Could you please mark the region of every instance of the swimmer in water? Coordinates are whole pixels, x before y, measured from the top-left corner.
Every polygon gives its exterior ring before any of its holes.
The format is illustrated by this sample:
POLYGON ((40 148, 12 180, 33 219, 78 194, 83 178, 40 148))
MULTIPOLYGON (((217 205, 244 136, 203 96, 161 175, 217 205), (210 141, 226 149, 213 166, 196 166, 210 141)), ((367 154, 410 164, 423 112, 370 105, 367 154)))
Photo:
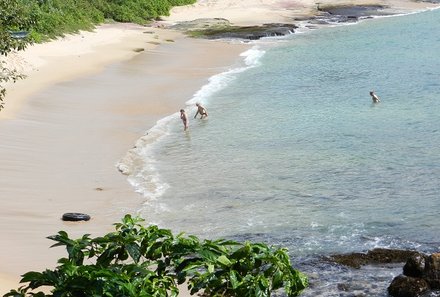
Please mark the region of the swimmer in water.
POLYGON ((197 109, 197 111, 194 117, 195 119, 199 113, 202 116, 199 118, 203 119, 203 118, 208 116, 208 114, 206 110, 200 103, 196 103, 197 109))

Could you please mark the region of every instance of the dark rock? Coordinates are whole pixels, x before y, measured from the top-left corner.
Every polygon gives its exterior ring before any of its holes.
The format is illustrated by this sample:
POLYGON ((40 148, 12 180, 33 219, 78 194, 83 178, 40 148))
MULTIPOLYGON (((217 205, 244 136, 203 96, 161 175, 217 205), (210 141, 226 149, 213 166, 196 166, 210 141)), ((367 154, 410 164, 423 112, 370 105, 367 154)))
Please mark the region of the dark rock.
POLYGON ((400 275, 394 278, 388 289, 389 294, 394 297, 418 297, 429 290, 429 286, 427 282, 421 278, 407 277, 409 276, 400 275))
POLYGON ((346 23, 351 23, 356 22, 360 19, 370 18, 374 16, 379 16, 392 15, 396 12, 391 11, 387 11, 388 6, 378 5, 324 5, 319 10, 320 13, 310 19, 313 22, 319 22, 323 24, 346 23))
POLYGON ((342 265, 347 266, 354 268, 359 268, 362 266, 367 264, 366 254, 362 253, 353 253, 349 254, 335 255, 330 256, 330 260, 342 265))
POLYGON ((366 253, 356 253, 337 255, 331 255, 330 260, 342 265, 347 266, 354 268, 359 268, 364 265, 373 264, 401 263, 405 263, 407 259, 414 255, 421 254, 415 251, 377 248, 369 251, 366 253))
POLYGON ((205 30, 199 31, 202 36, 211 39, 238 39, 257 40, 266 37, 270 37, 285 36, 293 33, 298 27, 293 24, 280 24, 277 23, 273 24, 265 24, 261 26, 245 26, 241 27, 233 26, 218 29, 214 28, 209 28, 205 30))
POLYGON ((408 258, 403 270, 405 275, 400 275, 394 279, 388 289, 391 296, 398 297, 417 297, 440 296, 434 291, 440 289, 440 253, 435 253, 429 256, 418 253, 408 258))
POLYGON ((211 19, 207 18, 203 18, 185 22, 181 22, 171 27, 171 29, 182 30, 194 37, 201 37, 211 39, 239 39, 256 40, 265 37, 284 36, 293 33, 297 26, 293 24, 276 23, 264 24, 260 26, 233 26, 228 20, 220 18, 215 18, 211 19))
POLYGON ((407 276, 414 277, 422 277, 424 273, 425 265, 425 256, 421 254, 415 254, 411 256, 410 256, 407 261, 403 268, 403 274, 407 276))
POLYGON ((434 253, 426 258, 425 271, 424 275, 424 279, 428 282, 432 289, 440 289, 440 253, 434 253))
POLYGON ((382 11, 387 6, 377 5, 341 5, 337 6, 336 4, 331 6, 326 6, 321 8, 320 11, 326 12, 332 15, 343 16, 349 18, 355 18, 376 15, 385 15, 382 11))
POLYGON ((389 249, 378 248, 367 252, 367 257, 371 260, 369 264, 392 263, 403 263, 407 261, 411 256, 417 255, 421 255, 419 252, 410 250, 401 250, 389 249))
POLYGON ((337 288, 341 291, 349 291, 350 289, 349 285, 348 284, 340 283, 338 285, 337 283, 337 288))

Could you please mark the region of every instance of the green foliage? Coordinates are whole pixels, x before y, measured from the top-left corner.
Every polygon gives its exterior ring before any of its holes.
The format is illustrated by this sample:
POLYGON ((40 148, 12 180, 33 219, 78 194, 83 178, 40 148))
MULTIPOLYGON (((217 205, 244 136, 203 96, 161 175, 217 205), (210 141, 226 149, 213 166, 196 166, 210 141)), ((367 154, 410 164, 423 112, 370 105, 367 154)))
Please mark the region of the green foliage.
POLYGON ((183 5, 195 3, 195 0, 151 0, 147 1, 143 0, 132 0, 128 1, 114 0, 92 0, 93 5, 103 12, 105 18, 121 22, 132 22, 141 24, 147 21, 157 19, 161 16, 168 15, 170 10, 173 6, 183 5))
POLYGON ((7 55, 11 51, 24 49, 30 41, 25 35, 24 38, 19 38, 13 33, 24 30, 28 30, 35 24, 36 20, 34 14, 24 0, 0 0, 0 55, 7 55))
POLYGON ((307 285, 307 277, 292 267, 286 250, 274 248, 261 243, 242 243, 226 240, 201 240, 194 236, 187 236, 183 234, 173 235, 170 230, 161 229, 154 225, 145 227, 140 223, 144 220, 126 215, 120 223, 115 224, 115 231, 94 239, 87 234, 76 240, 70 238, 64 230, 48 238, 57 242, 51 247, 64 246, 68 254, 66 258, 59 259, 57 268, 53 270, 48 269, 42 272, 29 272, 23 275, 21 282, 27 284, 4 295, 4 297, 35 296, 39 297, 72 296, 79 297, 84 296, 128 296, 132 297, 147 296, 177 296, 179 291, 177 285, 186 282, 192 294, 201 293, 208 296, 271 296, 271 292, 283 288, 287 296, 297 296, 307 285), (51 289, 50 295, 36 290, 42 285, 51 289))
POLYGON ((37 2, 34 0, 34 4, 33 8, 34 12, 37 16, 38 20, 37 24, 33 28, 33 30, 40 40, 49 39, 69 33, 75 33, 81 30, 91 30, 96 24, 104 22, 104 17, 102 12, 91 4, 90 1, 84 0, 42 0, 37 2))
POLYGON ((217 241, 205 241, 198 250, 200 257, 191 259, 191 265, 187 265, 186 269, 191 268, 192 274, 189 278, 189 283, 192 293, 198 292, 202 287, 208 296, 270 296, 272 291, 284 287, 285 291, 288 296, 296 296, 304 289, 307 284, 307 278, 300 272, 292 268, 286 249, 275 249, 264 244, 246 242, 242 244, 236 242, 219 240, 217 241))
MULTIPOLYGON (((5 56, 13 50, 22 50, 32 41, 28 37, 27 32, 35 23, 35 16, 29 6, 27 5, 25 0, 0 0, 0 56, 5 56)), ((3 87, 4 83, 11 80, 12 81, 23 78, 23 75, 21 75, 15 71, 7 68, 6 67, 4 62, 0 62, 0 110, 4 109, 4 99, 6 92, 5 88, 3 87)))

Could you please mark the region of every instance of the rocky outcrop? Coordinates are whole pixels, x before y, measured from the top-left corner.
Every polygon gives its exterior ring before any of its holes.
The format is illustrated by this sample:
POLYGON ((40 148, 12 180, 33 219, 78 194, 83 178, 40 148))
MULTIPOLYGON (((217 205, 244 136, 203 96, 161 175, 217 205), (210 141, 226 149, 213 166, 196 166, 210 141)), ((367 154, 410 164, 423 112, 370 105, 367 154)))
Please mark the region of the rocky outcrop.
POLYGON ((234 39, 257 40, 266 37, 286 36, 295 32, 293 31, 299 27, 293 24, 276 23, 264 24, 260 26, 234 26, 229 23, 229 21, 220 18, 210 19, 202 18, 204 19, 197 19, 192 21, 179 23, 171 27, 171 28, 184 31, 188 34, 195 37, 201 37, 209 39, 234 39))
POLYGON ((330 260, 337 263, 342 265, 347 266, 354 268, 359 268, 362 266, 372 264, 400 263, 404 263, 411 257, 423 256, 424 255, 416 251, 377 248, 364 253, 355 253, 334 255, 330 256, 330 260))
POLYGON ((429 290, 429 285, 424 279, 406 276, 404 275, 400 275, 393 279, 392 284, 388 287, 388 291, 391 296, 408 297, 420 296, 429 290))
POLYGON ((389 7, 382 5, 322 5, 318 7, 318 14, 311 19, 311 24, 319 24, 321 25, 339 23, 351 23, 356 22, 360 19, 370 18, 375 16, 379 16, 392 15, 396 13, 388 9, 389 7))
POLYGON ((388 289, 389 294, 394 297, 415 297, 426 296, 425 293, 434 290, 440 290, 440 253, 435 253, 429 256, 423 255, 412 256, 408 259, 403 269, 403 273, 395 278, 393 280, 388 289))
MULTIPOLYGON (((431 255, 427 255, 416 251, 406 250, 383 249, 380 248, 371 250, 366 253, 358 253, 331 255, 328 260, 336 263, 354 268, 359 268, 365 265, 380 265, 394 263, 405 263, 402 274, 394 278, 388 288, 388 293, 394 297, 423 297, 440 296, 440 253, 435 253, 431 255)), ((341 286, 341 290, 345 288, 341 286)))
POLYGON ((318 11, 329 13, 327 14, 334 15, 354 19, 362 17, 385 15, 389 14, 382 11, 387 7, 382 5, 329 5, 325 6, 321 6, 318 11))
POLYGON ((424 272, 425 264, 425 255, 419 254, 415 254, 410 257, 406 262, 406 263, 403 268, 403 273, 405 276, 414 277, 422 277, 424 272))
POLYGON ((440 253, 435 253, 428 257, 427 256, 423 277, 428 283, 432 289, 440 290, 440 253))
POLYGON ((211 39, 236 39, 257 40, 266 37, 274 37, 285 36, 293 33, 298 27, 293 24, 286 24, 272 23, 270 24, 264 24, 260 26, 246 26, 240 27, 232 26, 226 29, 209 29, 204 31, 203 34, 206 38, 211 39))

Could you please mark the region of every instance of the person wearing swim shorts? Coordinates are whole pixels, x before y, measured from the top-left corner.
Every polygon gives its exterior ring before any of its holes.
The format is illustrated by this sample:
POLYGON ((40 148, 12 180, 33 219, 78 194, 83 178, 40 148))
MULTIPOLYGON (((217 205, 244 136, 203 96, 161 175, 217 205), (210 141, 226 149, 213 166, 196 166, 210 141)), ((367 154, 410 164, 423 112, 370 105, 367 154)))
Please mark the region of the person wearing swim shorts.
POLYGON ((196 103, 197 109, 197 111, 194 117, 195 119, 199 113, 202 116, 199 118, 203 119, 203 118, 208 116, 208 114, 206 110, 200 103, 196 103))

